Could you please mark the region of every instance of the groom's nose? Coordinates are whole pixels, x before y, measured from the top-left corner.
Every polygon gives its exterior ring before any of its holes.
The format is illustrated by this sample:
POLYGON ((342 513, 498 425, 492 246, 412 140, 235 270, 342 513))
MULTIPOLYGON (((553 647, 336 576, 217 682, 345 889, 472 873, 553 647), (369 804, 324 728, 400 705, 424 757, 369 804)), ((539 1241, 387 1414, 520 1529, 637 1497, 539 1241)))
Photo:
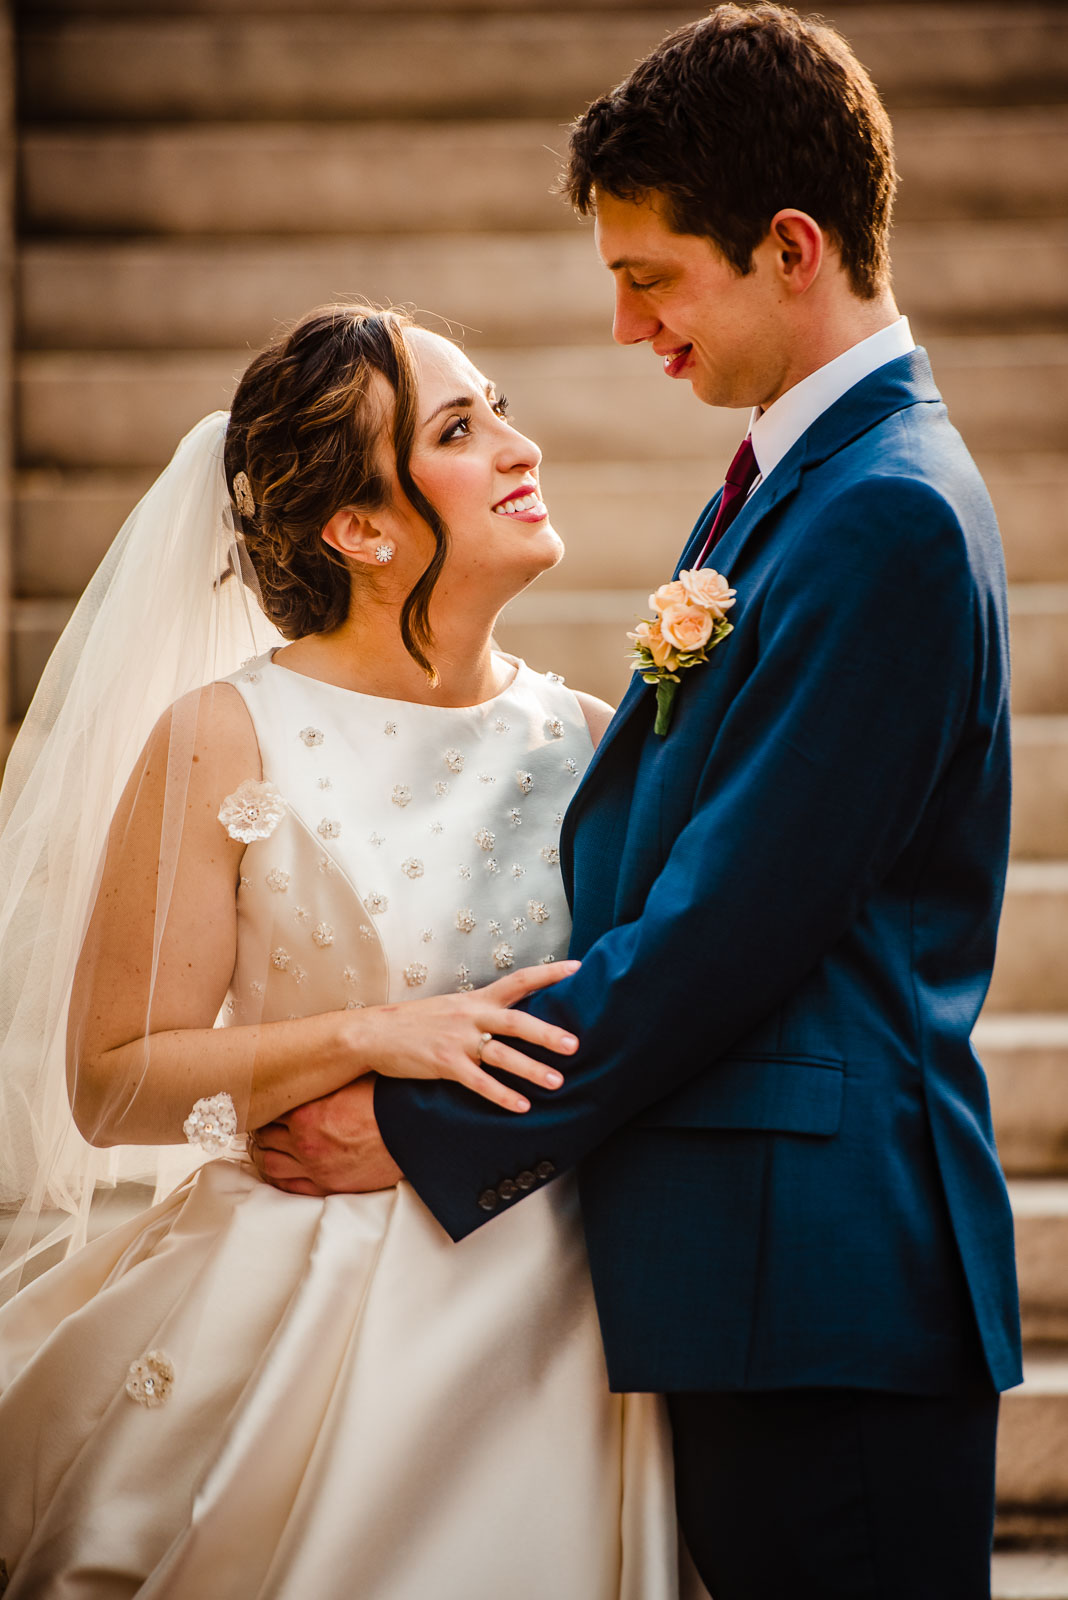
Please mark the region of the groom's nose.
POLYGON ((660 327, 660 321, 644 307, 641 296, 617 281, 613 325, 613 337, 616 342, 625 345, 644 342, 655 337, 660 327))

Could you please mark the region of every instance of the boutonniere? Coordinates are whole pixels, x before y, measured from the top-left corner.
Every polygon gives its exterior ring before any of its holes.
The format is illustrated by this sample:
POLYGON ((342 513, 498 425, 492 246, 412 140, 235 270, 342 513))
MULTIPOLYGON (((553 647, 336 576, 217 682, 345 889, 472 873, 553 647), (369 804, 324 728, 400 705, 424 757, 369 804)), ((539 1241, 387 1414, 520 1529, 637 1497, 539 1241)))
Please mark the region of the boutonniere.
POLYGON ((628 636, 637 646, 631 655, 632 670, 640 672, 645 682, 656 685, 656 718, 653 732, 663 737, 668 731, 681 673, 707 661, 709 652, 733 630, 724 614, 734 605, 736 592, 722 575, 710 568, 680 572, 678 579, 661 586, 648 599, 655 616, 652 620, 642 620, 628 636))

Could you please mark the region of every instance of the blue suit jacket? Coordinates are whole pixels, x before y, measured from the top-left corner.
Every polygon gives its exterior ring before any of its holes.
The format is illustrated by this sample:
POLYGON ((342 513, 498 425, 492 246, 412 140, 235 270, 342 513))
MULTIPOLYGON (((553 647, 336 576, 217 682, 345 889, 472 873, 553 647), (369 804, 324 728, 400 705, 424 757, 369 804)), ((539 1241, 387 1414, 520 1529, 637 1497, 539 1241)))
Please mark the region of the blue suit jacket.
MULTIPOLYGON (((527 1003, 582 1039, 560 1092, 535 1094, 527 1116, 505 1114, 453 1085, 379 1081, 374 1104, 386 1143, 429 1207, 457 1240, 554 1174, 577 1165, 592 1269, 613 1387, 670 1391, 845 1385, 945 1393, 988 1373, 1001 1389, 1021 1379, 1011 1212, 995 1149, 984 1075, 968 1040, 988 986, 1007 859, 1010 779, 1006 605, 1002 552, 990 501, 918 350, 869 375, 822 415, 747 502, 712 558, 737 590, 733 633, 681 685, 668 737, 653 735, 654 690, 634 680, 566 816, 561 848, 580 972, 527 1003)), ((695 560, 718 501, 700 518, 680 565, 695 560)))

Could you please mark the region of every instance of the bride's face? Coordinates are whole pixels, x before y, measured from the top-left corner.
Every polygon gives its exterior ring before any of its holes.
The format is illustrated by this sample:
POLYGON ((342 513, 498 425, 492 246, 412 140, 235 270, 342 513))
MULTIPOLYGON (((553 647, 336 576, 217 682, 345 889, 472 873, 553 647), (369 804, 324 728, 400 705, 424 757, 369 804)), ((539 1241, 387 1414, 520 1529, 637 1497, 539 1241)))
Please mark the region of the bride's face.
POLYGON ((563 547, 540 496, 539 477, 541 451, 509 421, 506 402, 463 352, 447 340, 425 330, 409 329, 407 335, 414 356, 418 381, 418 417, 410 464, 412 479, 442 517, 450 533, 449 556, 438 587, 442 601, 449 595, 506 599, 560 559, 563 547))

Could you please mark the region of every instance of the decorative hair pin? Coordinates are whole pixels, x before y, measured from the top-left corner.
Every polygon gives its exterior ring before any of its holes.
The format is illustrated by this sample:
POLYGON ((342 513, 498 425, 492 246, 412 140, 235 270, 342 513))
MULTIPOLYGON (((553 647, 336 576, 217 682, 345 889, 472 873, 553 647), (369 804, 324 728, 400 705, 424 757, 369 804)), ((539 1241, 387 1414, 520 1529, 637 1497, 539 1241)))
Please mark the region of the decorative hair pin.
POLYGON ((239 510, 243 517, 254 518, 256 510, 255 502, 247 473, 243 469, 235 475, 233 482, 233 495, 239 510))

